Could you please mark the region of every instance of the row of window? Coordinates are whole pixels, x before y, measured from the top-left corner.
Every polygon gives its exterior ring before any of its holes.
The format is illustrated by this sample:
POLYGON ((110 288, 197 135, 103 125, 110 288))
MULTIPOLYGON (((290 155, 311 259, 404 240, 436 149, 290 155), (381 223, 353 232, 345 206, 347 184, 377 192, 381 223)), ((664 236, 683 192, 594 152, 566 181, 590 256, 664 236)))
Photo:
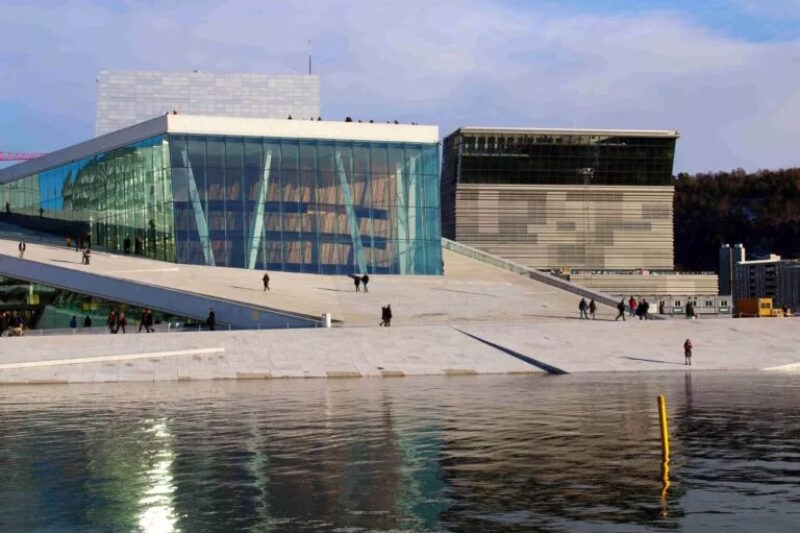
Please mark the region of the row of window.
POLYGON ((532 135, 501 135, 461 136, 457 141, 461 146, 462 151, 470 150, 475 151, 485 150, 490 151, 536 148, 543 146, 556 146, 615 147, 674 147, 677 139, 671 138, 647 137, 621 137, 574 135, 558 135, 534 134, 532 135))
POLYGON ((399 168, 405 171, 433 176, 438 175, 438 146, 418 144, 316 141, 312 140, 240 138, 232 137, 192 136, 170 135, 169 140, 172 167, 199 166, 234 169, 262 169, 266 167, 287 169, 335 171, 341 167, 347 172, 369 174, 394 172, 399 168))

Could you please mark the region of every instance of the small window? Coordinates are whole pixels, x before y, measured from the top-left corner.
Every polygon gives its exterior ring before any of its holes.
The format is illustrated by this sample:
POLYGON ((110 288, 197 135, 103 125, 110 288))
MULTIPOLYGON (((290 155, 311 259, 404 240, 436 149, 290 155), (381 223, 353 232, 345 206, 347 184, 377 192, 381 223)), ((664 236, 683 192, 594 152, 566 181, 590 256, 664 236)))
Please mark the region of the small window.
POLYGON ((705 306, 708 307, 713 307, 713 303, 714 302, 706 300, 708 301, 705 302, 705 306))
POLYGON ((679 306, 681 305, 681 301, 677 300, 674 303, 675 306, 679 306))
POLYGON ((727 300, 721 300, 720 302, 720 306, 725 307, 729 306, 727 300))

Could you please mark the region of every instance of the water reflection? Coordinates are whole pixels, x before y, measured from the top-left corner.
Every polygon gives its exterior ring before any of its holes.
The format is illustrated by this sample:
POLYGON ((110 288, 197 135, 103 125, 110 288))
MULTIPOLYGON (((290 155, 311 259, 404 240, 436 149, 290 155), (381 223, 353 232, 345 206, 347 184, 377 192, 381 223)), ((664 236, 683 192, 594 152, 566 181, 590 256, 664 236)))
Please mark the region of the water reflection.
POLYGON ((140 511, 138 522, 140 530, 146 533, 171 533, 175 531, 176 518, 173 505, 173 498, 174 488, 171 471, 174 455, 170 446, 171 437, 165 420, 163 418, 155 423, 149 431, 151 435, 151 441, 156 447, 156 452, 151 459, 152 463, 146 472, 145 478, 146 488, 138 503, 140 511))
POLYGON ((739 529, 764 523, 790 525, 797 520, 792 506, 800 500, 800 399, 794 377, 769 374, 668 374, 562 376, 555 378, 503 377, 164 384, 0 388, 0 531, 149 531, 380 530, 658 530, 694 527, 739 529), (670 486, 663 482, 656 394, 667 395, 671 434, 670 486))

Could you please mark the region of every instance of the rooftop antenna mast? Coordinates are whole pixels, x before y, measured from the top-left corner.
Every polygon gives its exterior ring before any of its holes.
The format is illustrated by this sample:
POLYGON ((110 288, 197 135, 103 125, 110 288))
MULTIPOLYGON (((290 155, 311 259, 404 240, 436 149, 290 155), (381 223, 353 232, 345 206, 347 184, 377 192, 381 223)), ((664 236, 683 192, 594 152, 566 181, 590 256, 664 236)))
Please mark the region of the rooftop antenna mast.
POLYGON ((308 39, 308 74, 311 75, 312 73, 312 41, 308 39))

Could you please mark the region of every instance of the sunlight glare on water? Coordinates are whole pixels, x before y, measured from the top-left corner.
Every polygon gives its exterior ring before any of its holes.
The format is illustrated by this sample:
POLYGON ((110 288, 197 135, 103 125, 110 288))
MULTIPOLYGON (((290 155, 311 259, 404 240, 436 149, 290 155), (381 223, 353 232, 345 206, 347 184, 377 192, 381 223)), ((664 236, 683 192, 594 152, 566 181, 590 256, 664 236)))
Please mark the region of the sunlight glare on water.
POLYGON ((793 531, 800 526, 800 378, 790 374, 678 372, 662 374, 590 374, 547 377, 501 376, 331 380, 294 380, 70 386, 2 387, 0 395, 0 531, 121 531, 162 532, 291 530, 296 531, 627 531, 693 529, 743 531, 793 531), (670 485, 662 502, 661 462, 656 397, 663 392, 667 399, 672 449, 670 485))

